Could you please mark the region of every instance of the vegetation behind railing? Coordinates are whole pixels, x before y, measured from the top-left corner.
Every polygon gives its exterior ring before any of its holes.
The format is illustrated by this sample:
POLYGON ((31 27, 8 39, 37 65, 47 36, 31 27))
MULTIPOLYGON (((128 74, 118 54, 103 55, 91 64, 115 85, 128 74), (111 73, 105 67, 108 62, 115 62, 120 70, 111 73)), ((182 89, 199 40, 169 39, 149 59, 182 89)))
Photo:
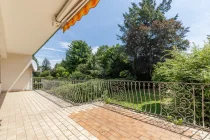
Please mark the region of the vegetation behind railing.
POLYGON ((210 85, 206 84, 180 83, 151 82, 133 81, 102 80, 87 80, 89 81, 79 80, 76 81, 58 80, 34 79, 34 89, 41 89, 60 98, 64 99, 76 105, 77 105, 99 101, 102 101, 108 104, 112 104, 119 105, 126 108, 134 110, 138 112, 143 112, 160 116, 164 117, 176 124, 180 124, 183 122, 201 126, 204 127, 210 127, 210 85))

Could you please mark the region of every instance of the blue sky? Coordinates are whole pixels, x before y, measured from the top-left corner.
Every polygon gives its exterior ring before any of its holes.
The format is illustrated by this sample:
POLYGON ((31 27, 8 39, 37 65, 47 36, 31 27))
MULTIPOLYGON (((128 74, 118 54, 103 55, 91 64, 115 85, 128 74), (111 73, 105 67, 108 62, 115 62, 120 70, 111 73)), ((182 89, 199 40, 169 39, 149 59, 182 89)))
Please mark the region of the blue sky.
MULTIPOLYGON (((53 68, 56 63, 62 62, 60 61, 65 58, 65 52, 69 43, 73 40, 83 40, 87 42, 92 48, 94 53, 97 50, 98 46, 105 45, 114 45, 121 42, 118 40, 116 35, 120 33, 118 25, 123 23, 123 18, 122 14, 128 11, 128 7, 130 7, 132 2, 138 2, 141 0, 101 0, 96 8, 90 10, 89 14, 83 17, 83 18, 67 31, 64 33, 60 30, 45 44, 35 56, 36 56, 40 64, 46 56, 50 61, 53 68)), ((183 23, 185 27, 190 27, 190 31, 187 35, 187 39, 191 42, 193 42, 202 47, 207 35, 210 34, 210 11, 209 7, 210 3, 210 0, 173 0, 171 10, 167 13, 167 17, 172 17, 179 13, 179 18, 183 23)), ((163 0, 157 0, 158 3, 163 0)))

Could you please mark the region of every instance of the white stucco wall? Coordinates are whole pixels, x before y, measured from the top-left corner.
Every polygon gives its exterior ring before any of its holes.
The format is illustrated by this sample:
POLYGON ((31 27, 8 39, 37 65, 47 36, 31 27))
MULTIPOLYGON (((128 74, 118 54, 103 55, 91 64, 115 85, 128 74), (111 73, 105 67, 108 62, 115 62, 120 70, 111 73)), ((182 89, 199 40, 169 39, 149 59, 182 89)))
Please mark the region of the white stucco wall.
POLYGON ((27 90, 31 90, 32 69, 31 67, 27 68, 25 72, 22 75, 17 81, 13 86, 13 84, 19 76, 23 70, 27 67, 30 62, 32 58, 32 56, 31 55, 15 54, 8 54, 6 59, 2 59, 1 62, 1 68, 2 82, 1 87, 3 92, 7 91, 11 88, 10 92, 11 91, 18 91, 27 90))

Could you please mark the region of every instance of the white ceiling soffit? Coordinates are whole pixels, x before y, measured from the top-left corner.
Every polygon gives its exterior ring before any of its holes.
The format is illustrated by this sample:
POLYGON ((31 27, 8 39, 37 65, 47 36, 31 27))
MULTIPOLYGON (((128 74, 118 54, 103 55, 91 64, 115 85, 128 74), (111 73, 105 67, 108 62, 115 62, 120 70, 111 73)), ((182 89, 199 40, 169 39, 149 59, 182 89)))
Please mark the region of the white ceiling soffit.
MULTIPOLYGON (((5 37, 6 44, 8 53, 12 53, 27 54, 31 55, 35 53, 43 44, 59 27, 53 27, 52 24, 52 20, 55 14, 59 13, 60 9, 67 3, 67 0, 36 0, 30 1, 32 0, 2 0, 0 1, 1 7, 1 13, 3 21, 5 37)), ((72 3, 73 5, 77 3, 79 1, 77 0, 73 0, 72 3)), ((0 31, 2 26, 0 22, 0 31)), ((71 4, 68 6, 72 7, 71 4)))

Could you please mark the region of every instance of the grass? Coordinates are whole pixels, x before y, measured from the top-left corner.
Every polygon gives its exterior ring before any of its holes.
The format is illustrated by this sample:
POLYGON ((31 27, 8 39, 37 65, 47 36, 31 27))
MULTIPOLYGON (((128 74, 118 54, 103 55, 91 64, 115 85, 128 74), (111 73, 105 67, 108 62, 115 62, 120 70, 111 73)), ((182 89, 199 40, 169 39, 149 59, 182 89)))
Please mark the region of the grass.
POLYGON ((124 101, 118 101, 114 99, 110 99, 110 103, 116 104, 124 107, 132 109, 138 111, 152 113, 156 114, 160 114, 160 101, 150 101, 142 103, 137 104, 135 103, 131 103, 124 101))
POLYGON ((138 111, 152 113, 156 114, 160 114, 160 103, 161 103, 159 95, 153 92, 148 92, 141 90, 142 91, 134 92, 129 92, 119 93, 111 94, 107 97, 109 97, 109 103, 115 104, 138 111))

